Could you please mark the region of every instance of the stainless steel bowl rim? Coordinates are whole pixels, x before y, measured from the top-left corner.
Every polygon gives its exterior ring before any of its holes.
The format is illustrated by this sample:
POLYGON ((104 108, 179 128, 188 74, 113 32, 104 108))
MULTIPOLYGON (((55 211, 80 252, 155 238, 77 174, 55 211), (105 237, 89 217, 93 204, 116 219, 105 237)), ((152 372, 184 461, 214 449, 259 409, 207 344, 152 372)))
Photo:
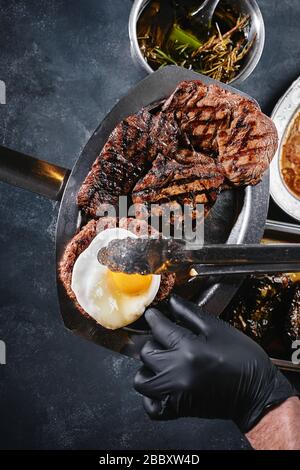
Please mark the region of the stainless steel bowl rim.
MULTIPOLYGON (((241 71, 230 83, 235 85, 244 81, 255 69, 261 57, 264 48, 265 38, 265 29, 263 17, 260 9, 256 0, 243 0, 246 6, 247 4, 251 15, 251 18, 255 28, 257 36, 254 46, 254 52, 251 59, 241 71)), ((152 73, 154 71, 147 62, 140 49, 137 37, 137 23, 144 4, 149 0, 135 0, 132 7, 129 19, 129 35, 132 53, 132 55, 136 60, 148 73, 152 73)))

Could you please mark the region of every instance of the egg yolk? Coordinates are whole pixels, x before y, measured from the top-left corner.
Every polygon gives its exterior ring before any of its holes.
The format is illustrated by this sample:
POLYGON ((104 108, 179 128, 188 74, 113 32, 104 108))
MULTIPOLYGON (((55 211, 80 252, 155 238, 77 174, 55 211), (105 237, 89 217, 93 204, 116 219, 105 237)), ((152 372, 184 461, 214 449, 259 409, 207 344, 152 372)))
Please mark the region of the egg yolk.
POLYGON ((117 272, 108 271, 108 276, 109 280, 114 287, 119 291, 125 294, 130 295, 134 295, 142 293, 146 291, 150 287, 152 280, 152 275, 128 274, 117 272))

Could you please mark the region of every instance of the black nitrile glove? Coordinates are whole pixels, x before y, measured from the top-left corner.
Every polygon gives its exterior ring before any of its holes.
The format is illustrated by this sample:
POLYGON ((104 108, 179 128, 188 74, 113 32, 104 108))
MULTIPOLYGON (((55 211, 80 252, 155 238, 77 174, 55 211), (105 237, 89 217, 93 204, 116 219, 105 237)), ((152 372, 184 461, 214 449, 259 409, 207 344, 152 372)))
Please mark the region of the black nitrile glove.
POLYGON ((152 419, 168 419, 191 416, 206 418, 232 419, 244 433, 250 430, 259 420, 267 409, 297 394, 293 387, 271 362, 268 356, 260 346, 247 336, 221 320, 205 313, 194 304, 174 296, 170 299, 169 308, 171 315, 181 322, 181 326, 169 320, 156 309, 149 309, 146 313, 146 318, 152 330, 153 339, 146 343, 141 353, 141 358, 145 365, 135 376, 135 389, 144 395, 144 407, 152 419))

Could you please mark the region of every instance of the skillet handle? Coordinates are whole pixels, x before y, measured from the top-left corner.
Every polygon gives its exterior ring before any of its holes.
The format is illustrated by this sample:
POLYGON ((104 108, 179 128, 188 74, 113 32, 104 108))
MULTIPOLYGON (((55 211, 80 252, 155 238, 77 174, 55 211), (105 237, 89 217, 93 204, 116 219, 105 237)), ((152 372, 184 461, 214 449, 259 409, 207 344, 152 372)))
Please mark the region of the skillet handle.
POLYGON ((70 170, 49 163, 4 147, 0 145, 0 181, 28 190, 54 200, 60 200, 62 196, 64 188, 70 174, 70 170))

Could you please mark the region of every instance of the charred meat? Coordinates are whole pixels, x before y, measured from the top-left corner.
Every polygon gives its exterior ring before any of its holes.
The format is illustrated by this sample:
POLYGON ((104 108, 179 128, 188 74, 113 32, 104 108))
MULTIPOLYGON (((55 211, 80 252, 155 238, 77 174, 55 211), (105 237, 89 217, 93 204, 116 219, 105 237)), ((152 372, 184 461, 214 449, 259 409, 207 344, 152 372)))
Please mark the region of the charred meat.
POLYGON ((78 206, 89 216, 96 218, 102 215, 105 211, 106 204, 117 204, 120 195, 130 195, 136 204, 169 203, 189 204, 194 207, 197 203, 206 204, 208 208, 214 203, 220 190, 227 187, 258 183, 269 164, 275 152, 277 144, 277 133, 274 125, 251 100, 212 84, 208 86, 199 81, 187 81, 180 83, 172 95, 162 104, 142 111, 123 120, 113 131, 78 193, 78 206))
POLYGON ((158 153, 173 153, 177 147, 179 129, 175 122, 165 120, 163 115, 153 115, 147 108, 142 111, 125 119, 114 129, 100 154, 94 163, 79 192, 77 199, 78 205, 88 216, 96 218, 103 216, 108 203, 117 206, 119 196, 130 195, 135 185, 139 180, 151 167, 151 163, 156 157, 158 153))
POLYGON ((192 150, 182 149, 171 157, 166 157, 162 155, 158 155, 151 168, 144 178, 140 179, 133 190, 133 201, 136 203, 154 203, 158 204, 175 201, 185 204, 208 204, 212 205, 216 198, 224 179, 214 159, 213 158, 192 150))
POLYGON ((277 147, 277 132, 275 126, 271 120, 263 114, 254 102, 240 95, 233 93, 215 85, 206 86, 200 81, 187 81, 181 83, 163 106, 163 112, 174 113, 181 131, 185 132, 193 147, 199 151, 215 157, 224 178, 230 183, 235 186, 258 183, 273 157, 277 147))

